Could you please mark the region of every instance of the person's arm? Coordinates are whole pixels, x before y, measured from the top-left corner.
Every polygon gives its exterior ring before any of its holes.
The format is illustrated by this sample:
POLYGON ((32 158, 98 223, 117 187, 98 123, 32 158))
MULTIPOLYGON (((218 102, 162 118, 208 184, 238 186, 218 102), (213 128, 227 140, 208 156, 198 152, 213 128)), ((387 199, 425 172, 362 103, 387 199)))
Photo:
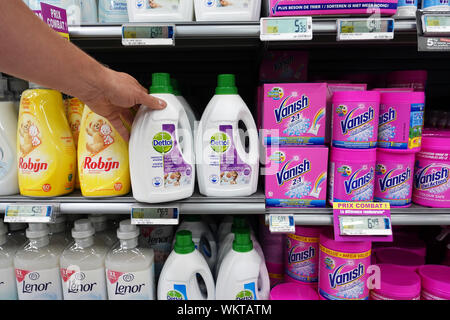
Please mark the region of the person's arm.
POLYGON ((116 72, 103 66, 91 57, 52 30, 25 5, 22 0, 0 0, 0 71, 62 92, 80 99, 95 112, 107 118, 124 138, 128 139, 129 135, 120 118, 120 113, 128 121, 132 118, 129 108, 139 104, 143 104, 153 109, 163 109, 166 105, 165 101, 149 96, 147 90, 128 74, 116 72))

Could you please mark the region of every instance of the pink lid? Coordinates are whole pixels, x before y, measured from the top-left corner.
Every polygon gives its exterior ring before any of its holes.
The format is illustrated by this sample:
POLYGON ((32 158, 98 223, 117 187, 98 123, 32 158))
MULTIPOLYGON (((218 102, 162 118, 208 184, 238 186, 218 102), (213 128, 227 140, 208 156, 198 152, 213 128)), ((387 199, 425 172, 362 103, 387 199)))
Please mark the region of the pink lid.
POLYGON ((300 236, 311 237, 319 237, 323 229, 322 227, 317 227, 301 226, 297 226, 295 227, 296 231, 295 234, 300 236))
POLYGON ((374 291, 381 294, 384 293, 388 295, 392 295, 402 297, 415 297, 420 294, 421 286, 421 280, 417 273, 392 264, 378 264, 378 267, 380 267, 380 289, 374 289, 374 291))
POLYGON ((414 162, 415 158, 415 153, 413 152, 408 153, 404 152, 400 153, 401 152, 395 153, 391 152, 391 149, 382 149, 378 148, 377 150, 376 159, 380 161, 385 161, 406 162, 410 162, 408 163, 414 162))
POLYGON ((412 92, 415 90, 412 88, 374 88, 376 89, 372 89, 372 91, 385 92, 412 92))
POLYGON ((424 92, 381 92, 380 102, 381 104, 400 103, 402 102, 407 103, 424 103, 425 101, 425 96, 424 92))
POLYGON ((271 290, 270 295, 270 300, 320 300, 318 295, 316 286, 304 285, 296 283, 290 282, 288 283, 282 283, 277 285, 271 290))
POLYGON ((422 136, 427 136, 434 137, 432 136, 445 137, 450 137, 450 130, 448 129, 429 128, 424 128, 422 134, 422 136))
POLYGON ((376 259, 377 263, 388 264, 393 264, 405 268, 407 268, 414 271, 421 266, 425 264, 425 257, 421 256, 410 251, 399 248, 381 248, 376 250, 376 259))
POLYGON ((320 244, 328 249, 340 252, 347 253, 361 253, 369 251, 371 248, 371 242, 369 241, 349 242, 351 241, 334 241, 334 233, 332 229, 328 229, 321 233, 320 238, 320 244))
POLYGON ((351 149, 331 147, 331 155, 330 159, 334 161, 360 162, 368 163, 369 162, 373 162, 376 160, 376 156, 377 152, 375 148, 371 149, 351 149))
POLYGON ((431 150, 444 151, 449 152, 450 150, 450 136, 440 135, 442 136, 433 135, 427 134, 429 135, 422 136, 422 150, 431 150))
POLYGON ((422 288, 432 289, 435 291, 439 291, 445 293, 446 295, 450 295, 450 267, 442 265, 424 265, 417 270, 422 280, 422 288))
POLYGON ((370 101, 375 103, 379 103, 380 99, 380 93, 376 91, 336 91, 333 96, 333 102, 349 101, 360 102, 365 102, 370 101))

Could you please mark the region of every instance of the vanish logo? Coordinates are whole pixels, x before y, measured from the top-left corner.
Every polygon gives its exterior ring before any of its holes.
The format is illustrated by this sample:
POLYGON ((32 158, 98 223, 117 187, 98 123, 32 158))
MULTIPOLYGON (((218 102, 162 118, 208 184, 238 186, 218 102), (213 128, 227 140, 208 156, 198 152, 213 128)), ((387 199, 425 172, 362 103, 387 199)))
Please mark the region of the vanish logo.
POLYGON ((344 185, 346 193, 350 194, 354 191, 363 187, 371 182, 374 177, 374 170, 372 167, 369 172, 361 177, 357 177, 358 173, 362 170, 358 170, 351 175, 349 179, 344 181, 344 185))
POLYGON ((381 192, 385 192, 386 190, 400 185, 409 180, 411 176, 411 169, 408 167, 406 170, 398 175, 394 176, 391 177, 392 173, 397 169, 393 169, 388 172, 382 179, 379 179, 379 184, 381 192))
POLYGON ((101 170, 107 172, 114 169, 119 169, 119 165, 120 165, 118 161, 112 161, 112 159, 108 159, 105 161, 103 161, 103 157, 99 157, 97 161, 93 160, 93 158, 88 156, 89 157, 85 157, 84 165, 84 169, 87 170, 101 170))
POLYGON ((435 164, 430 164, 417 172, 414 177, 414 182, 415 188, 420 190, 424 190, 436 187, 447 183, 449 178, 449 169, 445 167, 439 169, 435 168, 431 170, 431 167, 435 167, 435 164))
POLYGON ((357 116, 352 118, 353 113, 358 109, 356 109, 352 110, 345 118, 345 119, 340 121, 341 129, 342 134, 346 134, 350 131, 355 129, 363 125, 368 123, 373 120, 374 116, 374 111, 373 107, 369 107, 369 110, 357 116))
POLYGON ((302 95, 302 97, 294 102, 288 105, 286 105, 287 102, 290 97, 290 96, 283 100, 283 101, 278 108, 274 110, 275 116, 277 123, 279 123, 284 119, 297 113, 309 107, 309 105, 310 101, 308 97, 304 95, 302 95))
POLYGON ((302 262, 312 258, 315 257, 315 248, 311 247, 311 246, 306 250, 298 252, 292 252, 298 247, 296 246, 295 246, 289 250, 288 261, 289 263, 293 263, 302 262))
POLYGON ((36 160, 36 162, 34 162, 30 159, 32 158, 28 158, 28 162, 24 161, 24 159, 25 158, 21 157, 19 159, 19 169, 29 171, 36 173, 40 171, 44 171, 48 169, 48 164, 45 162, 39 162, 39 160, 36 160))
POLYGON ((345 267, 345 264, 340 266, 331 274, 329 274, 329 281, 331 288, 336 288, 336 286, 341 286, 347 284, 360 278, 364 275, 365 269, 363 264, 359 263, 357 267, 347 272, 341 274, 341 270, 345 267))
POLYGON ((397 119, 396 118, 397 114, 395 109, 391 108, 390 107, 387 111, 387 112, 382 113, 379 117, 379 124, 377 125, 381 126, 388 123, 393 121, 397 119))
POLYGON ((309 160, 308 159, 304 159, 304 161, 296 166, 291 168, 287 168, 289 164, 292 161, 288 161, 276 175, 278 184, 280 186, 284 184, 285 182, 293 179, 307 172, 311 169, 311 165, 309 160))

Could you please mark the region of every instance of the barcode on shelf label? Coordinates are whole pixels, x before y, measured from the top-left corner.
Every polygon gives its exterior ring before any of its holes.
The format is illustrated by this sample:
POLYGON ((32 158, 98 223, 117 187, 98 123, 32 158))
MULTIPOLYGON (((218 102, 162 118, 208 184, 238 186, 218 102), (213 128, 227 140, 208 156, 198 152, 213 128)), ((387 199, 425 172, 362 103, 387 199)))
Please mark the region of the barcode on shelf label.
POLYGON ((337 19, 337 41, 356 40, 390 40, 394 38, 394 19, 384 18, 374 18, 368 17, 370 18, 342 19, 337 19))
POLYGON ((275 233, 295 233, 295 226, 294 215, 292 214, 270 214, 269 217, 269 228, 270 232, 275 233))
POLYGON ((179 221, 179 207, 145 207, 133 207, 131 210, 131 223, 139 225, 177 225, 179 221))
POLYGON ((122 25, 122 45, 127 46, 171 46, 175 45, 175 25, 162 25, 149 24, 145 25, 122 25))
POLYGON ((53 204, 11 204, 6 206, 4 221, 12 223, 49 223, 54 222, 54 215, 57 211, 57 205, 53 204))
POLYGON ((278 41, 301 40, 310 40, 313 38, 312 17, 284 17, 280 18, 279 17, 275 18, 261 18, 260 23, 260 41, 278 41))

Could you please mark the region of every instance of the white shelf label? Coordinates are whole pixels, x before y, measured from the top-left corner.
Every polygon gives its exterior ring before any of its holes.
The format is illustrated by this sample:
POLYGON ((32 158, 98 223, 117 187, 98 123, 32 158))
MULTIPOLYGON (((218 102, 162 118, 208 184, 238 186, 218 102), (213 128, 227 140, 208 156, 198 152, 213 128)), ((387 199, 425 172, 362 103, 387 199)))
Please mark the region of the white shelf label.
POLYGON ((392 233, 390 217, 386 216, 339 216, 339 220, 340 232, 341 235, 371 235, 375 236, 380 235, 391 235, 392 233))
POLYGON ((150 24, 140 25, 130 24, 122 25, 122 45, 127 46, 175 46, 175 25, 171 24, 150 24))
POLYGON ((448 15, 423 15, 422 18, 422 23, 425 35, 426 34, 450 34, 450 14, 446 14, 448 15))
POLYGON ((341 19, 337 20, 337 41, 360 40, 392 40, 394 37, 394 19, 386 18, 372 18, 341 19))
POLYGON ((4 221, 12 223, 50 223, 54 222, 54 215, 58 210, 58 205, 52 204, 11 204, 6 207, 4 221))
POLYGON ((284 41, 307 40, 312 40, 313 36, 312 17, 284 17, 280 18, 261 18, 260 23, 260 41, 284 41))
POLYGON ((136 206, 131 209, 131 223, 141 225, 177 225, 179 221, 179 207, 152 207, 136 206))
POLYGON ((295 233, 295 226, 294 215, 292 214, 270 214, 269 217, 269 228, 270 232, 275 233, 295 233))

